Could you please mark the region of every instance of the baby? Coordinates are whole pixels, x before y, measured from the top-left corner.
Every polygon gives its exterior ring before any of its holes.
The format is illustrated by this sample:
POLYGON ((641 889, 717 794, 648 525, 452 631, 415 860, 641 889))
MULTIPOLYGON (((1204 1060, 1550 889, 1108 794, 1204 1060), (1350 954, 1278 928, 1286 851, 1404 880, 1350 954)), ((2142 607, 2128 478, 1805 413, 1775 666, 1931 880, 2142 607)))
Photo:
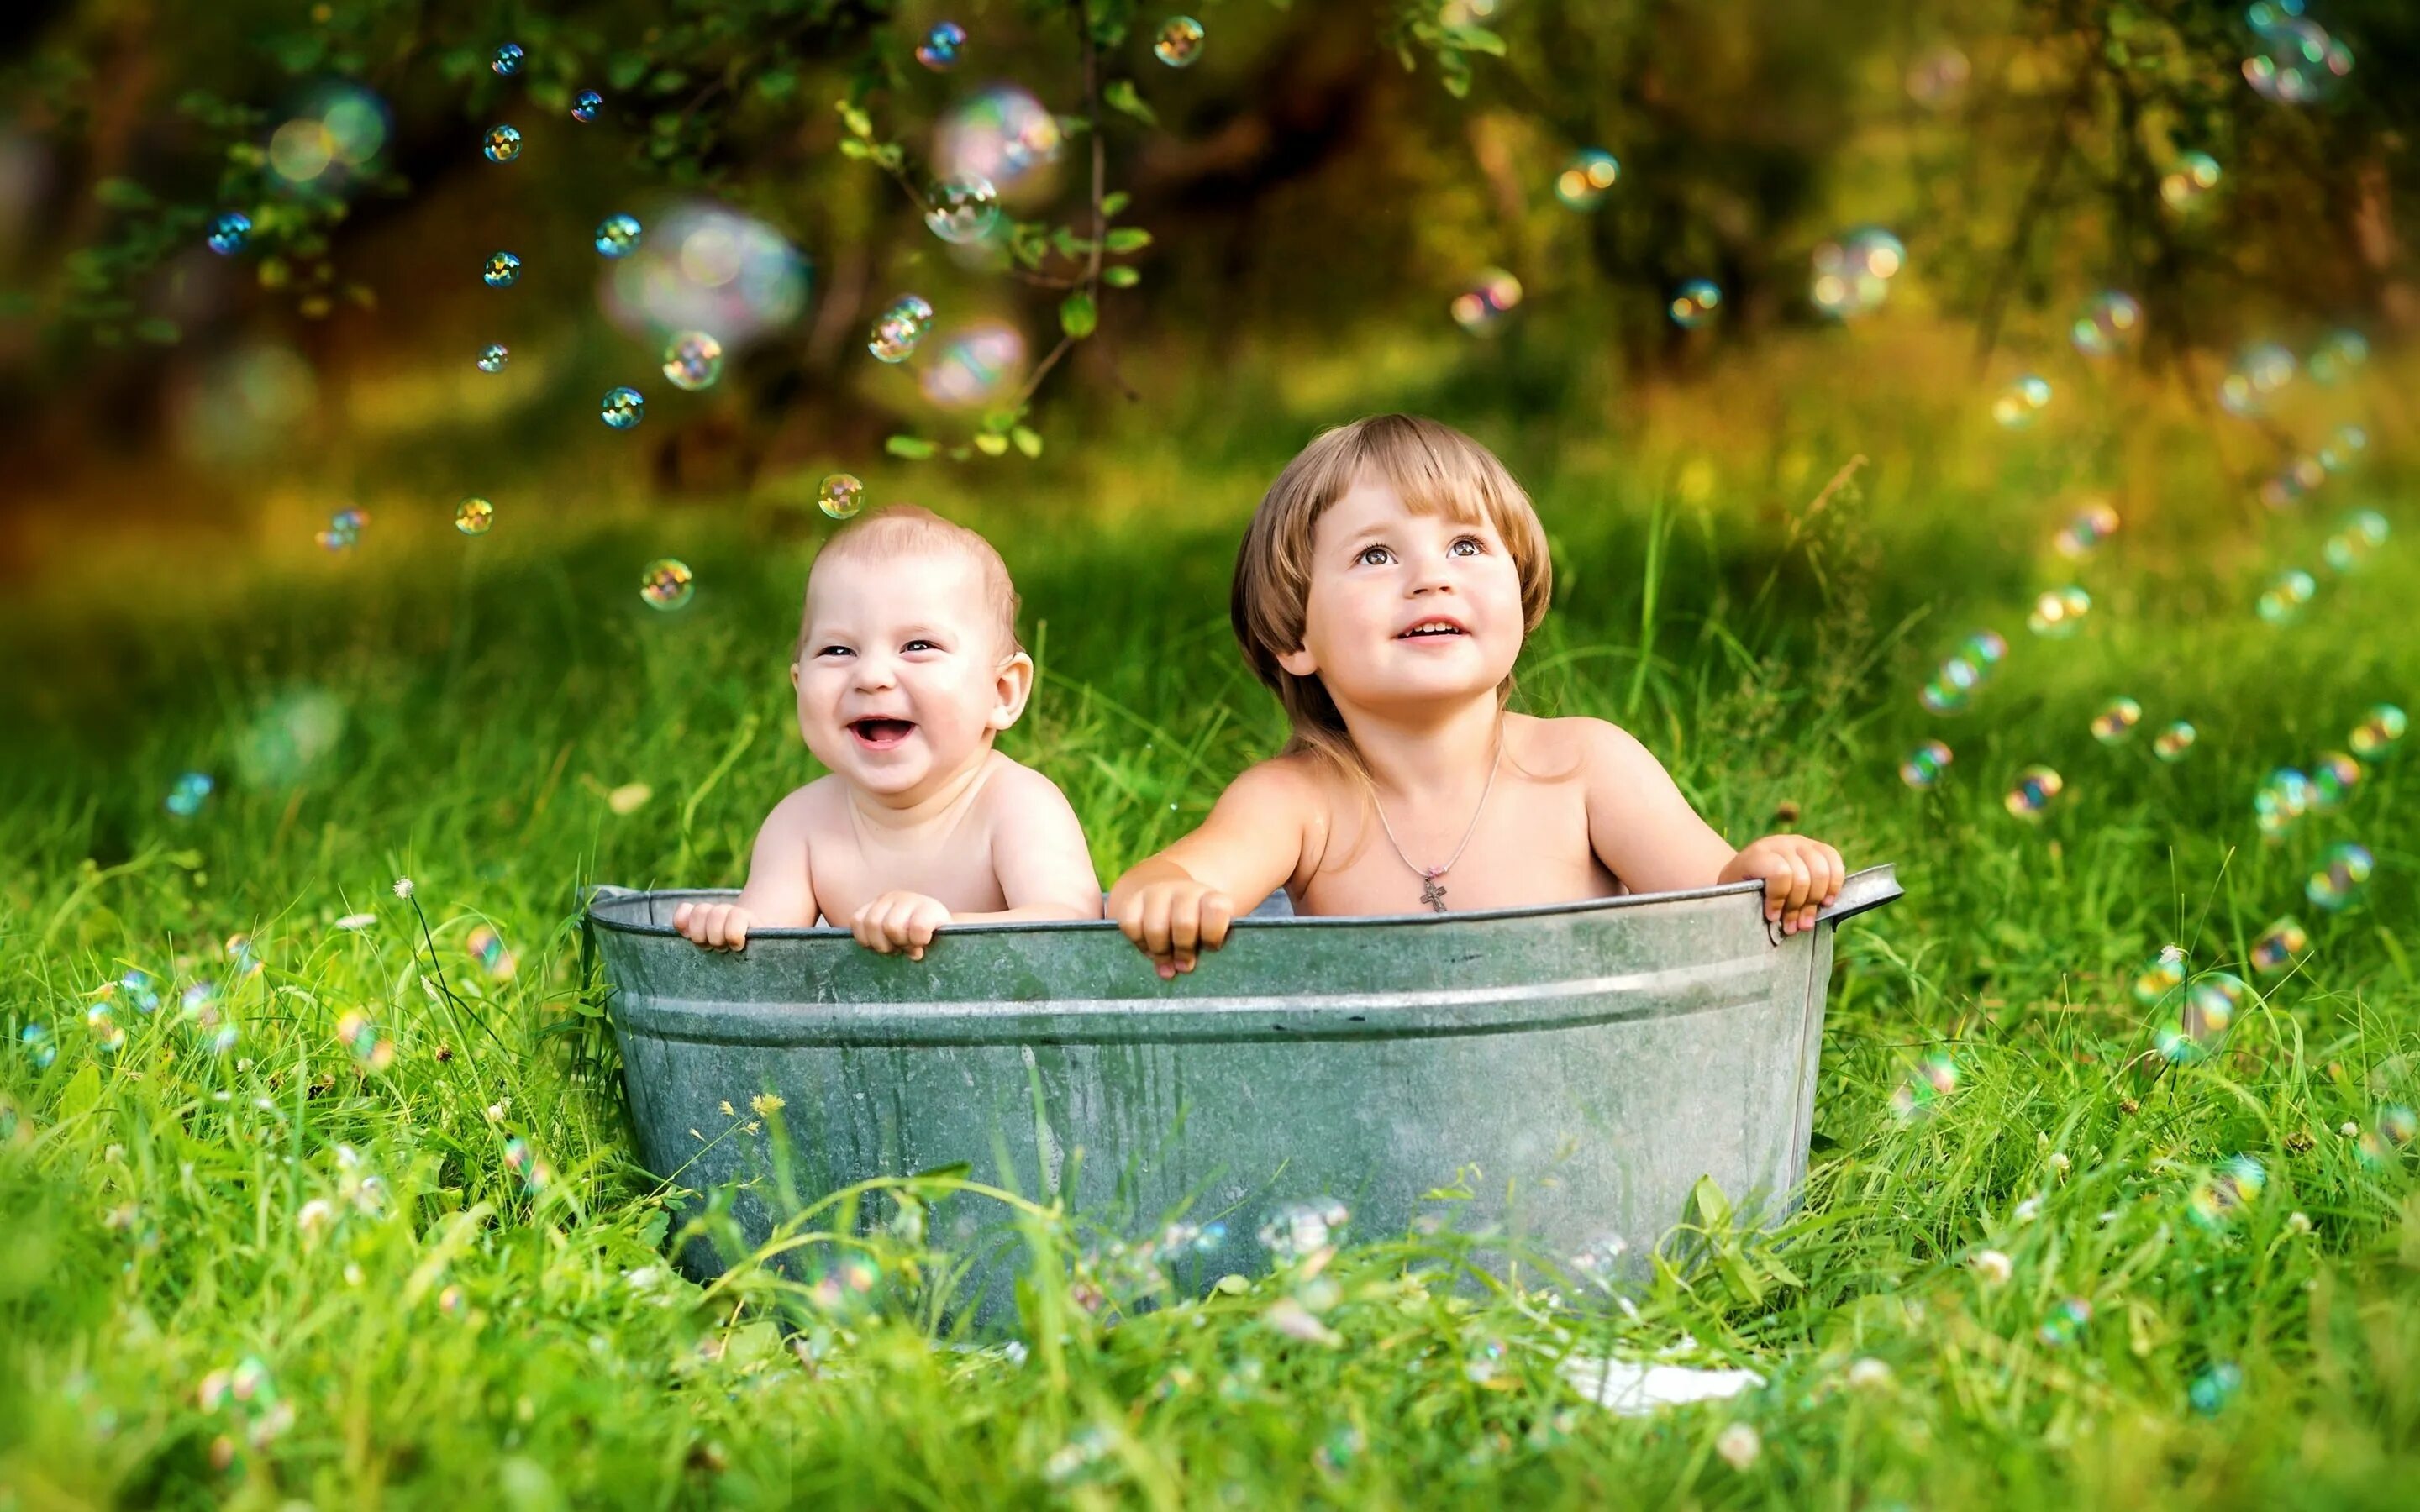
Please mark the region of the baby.
POLYGON ((1845 872, 1835 848, 1804 837, 1776 834, 1734 851, 1699 817, 1656 759, 1629 733, 1599 718, 1543 719, 1507 712, 1515 657, 1548 609, 1551 570, 1543 531, 1524 492, 1494 455, 1437 421, 1390 414, 1325 432, 1284 469, 1259 506, 1239 552, 1232 594, 1232 622, 1254 672, 1279 695, 1294 732, 1286 749, 1234 779, 1200 828, 1123 875, 1109 897, 1109 913, 1168 978, 1223 942, 1239 899, 1249 906, 1282 884, 1301 914, 1336 915, 1517 906, 1761 879, 1767 918, 1788 933, 1812 926, 1818 907, 1835 900, 1845 872))
POLYGON ((1052 781, 993 749, 995 735, 1017 720, 1032 692, 1035 667, 1016 638, 1016 595, 1001 558, 980 534, 911 505, 876 511, 835 532, 814 559, 806 588, 801 627, 790 671, 806 747, 830 772, 783 799, 758 832, 744 889, 736 903, 682 903, 673 927, 699 946, 739 950, 752 928, 845 921, 861 945, 920 960, 939 927, 953 923, 1100 918, 1100 886, 1075 812, 1052 781))

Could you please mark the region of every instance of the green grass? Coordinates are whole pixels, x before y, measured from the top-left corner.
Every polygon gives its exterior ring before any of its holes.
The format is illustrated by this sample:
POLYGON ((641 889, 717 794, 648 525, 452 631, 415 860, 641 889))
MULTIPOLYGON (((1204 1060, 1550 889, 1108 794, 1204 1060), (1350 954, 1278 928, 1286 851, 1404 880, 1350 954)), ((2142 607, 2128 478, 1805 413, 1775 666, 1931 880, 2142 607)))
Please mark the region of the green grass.
MULTIPOLYGON (((882 1305, 831 1310, 763 1267, 701 1288, 668 1272, 674 1193, 633 1165, 611 1043, 580 983, 573 900, 582 883, 731 884, 764 810, 807 775, 781 675, 813 524, 763 497, 714 511, 500 504, 495 534, 466 547, 436 507, 380 499, 355 560, 221 549, 209 575, 103 543, 35 584, 6 640, 33 725, 0 780, 0 1507, 208 1501, 550 1504, 1102 1503, 1169 1504, 2395 1505, 2420 1473, 2420 1210, 2411 1152, 2370 1161, 2339 1128, 2420 1100, 2410 753, 2276 844, 2257 837, 2249 795, 2265 770, 2335 748, 2365 706, 2420 694, 2420 639, 2403 633, 2420 519, 2282 629, 2249 611, 2261 573, 2302 560, 2342 509, 2391 499, 2407 475, 2378 455, 2293 517, 2251 518, 2198 437, 2147 403, 2094 448, 2009 442, 1920 399, 1828 394, 1751 452, 1702 415, 1667 414, 1616 448, 1575 415, 1489 431, 1537 488, 1559 554, 1559 609, 1524 661, 1529 707, 1611 716, 1640 733, 1734 840, 1765 829, 1785 802, 1853 861, 1896 860, 1911 898, 1843 933, 1823 1064, 1811 1200, 1772 1246, 1797 1282, 1743 1290, 1688 1243, 1619 1311, 1542 1273, 1538 1289, 1458 1285, 1453 1243, 1362 1233, 1329 1267, 1154 1311, 1134 1275, 1063 1215, 1027 1214, 1038 1265, 1017 1356, 938 1331, 910 1284, 933 1259, 888 1227, 864 1236, 882 1305), (2242 974, 2252 939, 2287 912, 2310 927, 2309 959, 2260 987, 2214 1057, 2153 1076, 2139 1064, 2156 1026, 2129 988, 2162 943, 2242 974), (1556 1374, 1571 1350, 1652 1353, 1687 1335, 1691 1360, 1752 1365, 1770 1384, 1735 1401, 1623 1420, 1584 1405, 1556 1374), (2046 548, 2069 486, 2123 473, 2128 529, 2082 572, 2097 608, 2073 640, 2027 636, 2022 605, 2062 573, 2046 548), (1912 692, 1961 634, 1990 623, 2013 650, 1971 713, 1934 720, 1912 692), (2359 907, 2320 914, 2300 893, 2318 849, 2358 837, 2379 866, 2359 907), (248 1445, 268 1401, 206 1407, 204 1381, 254 1355, 292 1425, 248 1445), (638 604, 637 565, 671 548, 698 568, 698 600, 675 616, 638 604), (106 1053, 85 1018, 97 988, 133 967, 157 979, 158 1011, 111 1004, 124 1046, 106 1053), (2266 1185, 2218 1222, 2195 1221, 2194 1190, 2239 1153, 2262 1162, 2266 1185), (2065 775, 2061 804, 2036 825, 2002 809, 2009 779, 2036 761, 2065 775), (1931 1052, 1956 1064, 1955 1092, 1901 1119, 1890 1095, 1931 1052), (1933 733, 1958 752, 1937 790, 1903 788, 1898 759, 1933 733), (392 1067, 365 1074, 334 1028, 361 1010, 396 1047, 392 1067), (2103 749, 2086 723, 2118 691, 2147 706, 2135 742, 2103 749), (1341 1343, 1291 1341, 1266 1317, 1306 1288, 1341 1343), (207 979, 236 1044, 213 1056, 178 995, 207 979), (429 964, 405 874, 473 1026, 423 985, 429 964), (175 820, 160 800, 188 767, 220 780, 200 816, 175 820), (2187 762, 2151 761, 2149 729, 2182 716, 2202 731, 2187 762), (476 970, 465 941, 484 922, 517 954, 509 980, 476 970), (2219 1363, 2242 1372, 2231 1400, 2196 1412, 2190 1383, 2219 1363), (329 748, 301 762, 291 717, 338 710, 329 748), (1852 451, 1873 464, 1820 513, 1805 504, 1852 451), (2039 1332, 2066 1298, 2093 1309, 2070 1343, 2039 1332), (1714 1451, 1734 1421, 1763 1443, 1745 1471, 1714 1451), (47 1071, 13 1047, 23 1024, 54 1031, 47 1071), (550 1172, 535 1193, 506 1161, 516 1137, 550 1172), (222 942, 241 932, 264 968, 241 977, 222 942), (2013 1268, 1993 1286, 1968 1262, 1990 1247, 2013 1268), (623 816, 605 795, 635 781, 653 795, 623 816)), ((1109 875, 1200 818, 1226 777, 1280 738, 1273 707, 1239 673, 1222 614, 1235 522, 1287 446, 1234 428, 1181 459, 1120 432, 1012 499, 948 471, 916 474, 921 499, 974 514, 1001 543, 1026 595, 1044 690, 1009 748, 1066 786, 1109 875), (1187 492, 1153 524, 1086 501, 1147 501, 1136 480, 1187 492)))

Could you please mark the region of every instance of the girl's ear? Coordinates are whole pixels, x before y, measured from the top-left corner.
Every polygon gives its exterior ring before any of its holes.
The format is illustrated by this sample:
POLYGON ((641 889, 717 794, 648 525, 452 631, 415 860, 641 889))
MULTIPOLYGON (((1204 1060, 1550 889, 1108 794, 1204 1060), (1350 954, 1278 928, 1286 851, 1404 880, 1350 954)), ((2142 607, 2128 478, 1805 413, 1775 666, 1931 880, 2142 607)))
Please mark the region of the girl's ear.
POLYGON ((1311 677, 1317 673, 1316 658, 1308 649, 1299 647, 1293 651, 1279 654, 1275 659, 1282 670, 1296 677, 1311 677))
POLYGON ((986 726, 993 733, 1008 730, 1020 717, 1032 695, 1035 672, 1033 662, 1028 653, 1017 651, 1001 663, 996 674, 995 705, 986 726))

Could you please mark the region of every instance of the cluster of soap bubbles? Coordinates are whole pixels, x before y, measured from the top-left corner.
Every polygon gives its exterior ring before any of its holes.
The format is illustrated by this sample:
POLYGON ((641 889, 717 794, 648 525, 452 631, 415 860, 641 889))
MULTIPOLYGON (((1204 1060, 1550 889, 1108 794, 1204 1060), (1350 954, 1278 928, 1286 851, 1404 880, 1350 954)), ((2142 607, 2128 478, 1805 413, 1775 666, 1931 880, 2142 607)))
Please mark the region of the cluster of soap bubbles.
POLYGON ((2038 636, 2053 639, 2064 639, 2073 635, 2091 609, 2092 601, 2088 593, 2079 585, 2071 584, 2040 594, 2028 614, 2027 627, 2038 636))
POLYGON ((2048 408, 2053 398, 2053 389, 2048 380, 2036 374, 2024 374, 2009 383, 1993 400, 1992 410, 1994 421, 2005 429, 2017 430, 2031 427, 2048 408))
POLYGON ((1684 281, 1677 287, 1668 303, 1667 313, 1675 324, 1685 330, 1699 329, 1711 321, 1721 306, 1723 295, 1718 285, 1710 280, 1698 278, 1684 281))
POLYGON ((1820 312, 1834 318, 1850 319, 1879 307, 1886 299, 1893 281, 1905 266, 1907 251, 1898 237, 1881 228, 1866 227, 1821 243, 1812 252, 1811 301, 1820 312))
POLYGON ((1931 1114, 1957 1089, 1959 1074, 1955 1062, 1946 1052, 1929 1052, 1891 1095, 1888 1105, 1894 1117, 1903 1121, 1931 1114))
POLYGON ((1229 1236, 1227 1225, 1216 1220, 1203 1225, 1177 1222, 1167 1225, 1148 1245, 1148 1253, 1153 1261, 1161 1265, 1171 1265, 1188 1257, 1215 1254, 1225 1246, 1229 1236))
POLYGON ((191 771, 178 775, 163 803, 166 811, 178 818, 193 818, 198 814, 214 788, 213 779, 206 773, 191 771))
POLYGON ((1154 54, 1163 64, 1175 69, 1188 68, 1198 60, 1205 39, 1204 29, 1200 22, 1188 16, 1177 15, 1169 18, 1162 25, 1154 43, 1154 54))
POLYGON ((1478 335, 1492 332, 1501 325, 1506 316, 1522 301, 1523 290, 1518 279, 1505 269, 1491 267, 1483 269, 1450 301, 1449 310, 1454 321, 1466 331, 1478 335))
POLYGON ((1921 689, 1918 700, 1929 712, 1944 716, 1962 711, 2006 656, 2009 648, 2006 640, 1994 631, 1986 629, 1970 633, 1940 666, 1936 675, 1921 689))
POLYGON ((952 71, 960 60, 960 53, 967 39, 966 30, 956 23, 945 20, 933 24, 915 49, 915 56, 923 67, 937 72, 952 71))
POLYGON ((643 601, 655 609, 669 611, 683 608, 690 602, 694 593, 693 576, 688 565, 677 559, 665 558, 650 563, 643 572, 640 589, 643 601))
POLYGON ((2142 305, 2130 294, 2117 290, 2103 290, 2087 301, 2071 324, 2070 339, 2077 351, 2088 357, 2107 357, 2131 348, 2139 335, 2143 321, 2142 305))
POLYGON ((2258 0, 2247 8, 2246 19, 2255 35, 2255 47, 2241 65, 2244 77, 2257 93, 2274 102, 2301 105, 2328 98, 2354 66, 2351 50, 2304 15, 2304 0, 2258 0))
POLYGON ((1281 1204, 1269 1211, 1256 1233, 1260 1243, 1281 1264, 1293 1264, 1342 1242, 1351 1218, 1348 1207, 1332 1197, 1281 1204))
POLYGON ((2224 175, 2218 161, 2207 152, 2190 150, 2180 154, 2160 181, 2160 193, 2164 203, 2180 212, 2191 210, 2203 203, 2206 195, 2217 187, 2224 175))
POLYGON ((818 507, 827 517, 835 520, 845 520, 854 517, 861 510, 864 485, 857 476, 845 472, 837 472, 825 476, 818 487, 818 507))
POLYGON ((914 352, 932 324, 935 313, 930 303, 918 295, 911 293, 897 297, 876 319, 868 343, 869 353, 885 363, 902 363, 914 352))
POLYGON ((368 514, 355 506, 333 513, 328 527, 315 534, 315 542, 326 550, 336 551, 348 550, 358 543, 361 532, 368 522, 368 514))
POLYGON ((1620 163, 1612 154, 1601 148, 1590 147, 1575 152, 1558 175, 1554 185, 1557 199, 1566 208, 1579 211, 1593 210, 1620 178, 1620 163))

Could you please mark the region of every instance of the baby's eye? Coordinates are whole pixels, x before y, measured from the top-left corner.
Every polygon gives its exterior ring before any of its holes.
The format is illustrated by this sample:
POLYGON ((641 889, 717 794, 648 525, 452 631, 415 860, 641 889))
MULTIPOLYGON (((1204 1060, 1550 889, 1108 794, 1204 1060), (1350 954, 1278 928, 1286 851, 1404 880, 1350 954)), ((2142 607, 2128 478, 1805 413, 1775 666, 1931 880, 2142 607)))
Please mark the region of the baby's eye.
POLYGON ((1456 539, 1450 547, 1450 551, 1456 555, 1467 557, 1483 554, 1485 549, 1484 543, 1475 536, 1466 535, 1456 539))
POLYGON ((1358 564, 1373 566, 1384 566, 1393 560, 1393 554, 1388 547, 1373 545, 1363 548, 1357 556, 1356 560, 1358 564))
POLYGON ((853 648, 835 644, 823 646, 815 652, 817 658, 854 656, 853 648))

